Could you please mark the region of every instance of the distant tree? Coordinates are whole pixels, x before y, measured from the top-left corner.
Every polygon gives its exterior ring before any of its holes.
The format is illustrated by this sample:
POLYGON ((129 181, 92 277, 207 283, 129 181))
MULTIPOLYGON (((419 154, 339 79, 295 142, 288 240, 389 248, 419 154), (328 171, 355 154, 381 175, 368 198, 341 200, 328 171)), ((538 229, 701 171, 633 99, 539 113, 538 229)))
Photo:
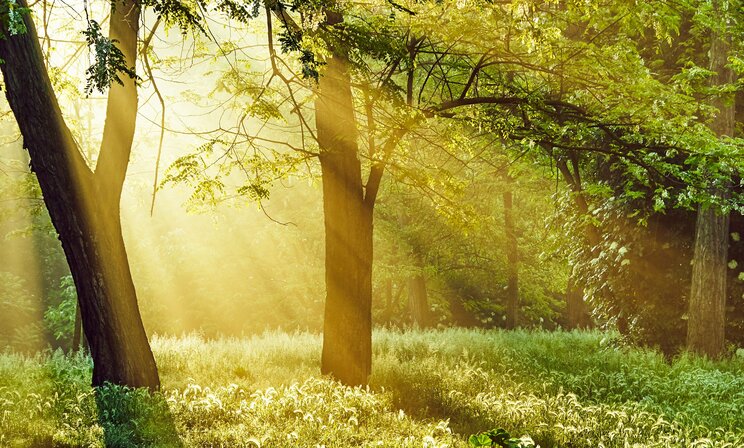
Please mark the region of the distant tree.
MULTIPOLYGON (((715 358, 723 355, 725 344, 726 310, 728 264, 729 227, 729 212, 709 203, 701 202, 698 207, 695 234, 692 276, 688 315, 687 348, 692 352, 715 358)), ((712 4, 712 14, 723 19, 712 25, 710 33, 709 68, 713 75, 710 79, 711 88, 720 88, 732 85, 735 79, 733 71, 729 65, 732 47, 729 12, 725 2, 714 0, 712 4)), ((713 93, 711 104, 717 111, 710 126, 714 133, 720 138, 735 138, 735 99, 732 93, 713 93)), ((713 197, 728 197, 727 185, 722 185, 714 179, 707 193, 713 197)))
POLYGON ((503 206, 503 215, 506 244, 505 250, 507 258, 507 316, 506 324, 507 328, 514 328, 518 326, 519 322, 519 254, 517 238, 517 232, 514 217, 514 193, 511 184, 513 183, 511 178, 507 174, 505 190, 502 192, 503 206))

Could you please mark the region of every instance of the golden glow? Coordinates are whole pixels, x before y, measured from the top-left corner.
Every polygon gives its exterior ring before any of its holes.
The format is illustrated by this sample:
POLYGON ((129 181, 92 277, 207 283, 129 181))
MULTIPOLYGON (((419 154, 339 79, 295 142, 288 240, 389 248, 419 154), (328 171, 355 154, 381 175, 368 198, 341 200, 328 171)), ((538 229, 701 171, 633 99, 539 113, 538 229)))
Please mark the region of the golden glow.
POLYGON ((0 340, 0 353, 5 343, 33 352, 45 346, 40 323, 43 317, 44 307, 42 299, 45 293, 40 271, 43 267, 44 260, 32 229, 43 221, 32 216, 35 199, 30 198, 22 186, 26 178, 27 157, 18 141, 13 141, 12 136, 17 134, 14 123, 1 121, 3 143, 0 147, 0 217, 0 273, 7 276, 0 290, 6 292, 0 299, 3 303, 3 309, 11 314, 2 318, 13 320, 9 326, 16 330, 7 336, 11 339, 6 341, 0 340))

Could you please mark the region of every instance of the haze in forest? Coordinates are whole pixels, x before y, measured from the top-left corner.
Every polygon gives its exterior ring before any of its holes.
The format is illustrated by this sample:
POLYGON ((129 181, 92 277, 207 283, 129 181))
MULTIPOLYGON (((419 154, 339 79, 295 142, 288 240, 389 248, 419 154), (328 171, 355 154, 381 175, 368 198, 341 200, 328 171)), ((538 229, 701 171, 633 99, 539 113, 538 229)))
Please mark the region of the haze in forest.
POLYGON ((744 446, 744 177, 744 43, 740 1, 426 1, 92 0, 83 2, 0 0, 0 367, 0 446, 129 447, 287 446, 508 447, 744 446))

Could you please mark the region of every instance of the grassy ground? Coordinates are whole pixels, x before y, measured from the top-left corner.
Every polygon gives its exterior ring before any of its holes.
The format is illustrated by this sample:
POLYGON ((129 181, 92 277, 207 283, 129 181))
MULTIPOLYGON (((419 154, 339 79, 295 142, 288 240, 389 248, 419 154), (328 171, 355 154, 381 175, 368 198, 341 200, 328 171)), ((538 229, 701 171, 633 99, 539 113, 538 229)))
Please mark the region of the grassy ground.
POLYGON ((260 447, 465 447, 468 434, 502 426, 514 435, 528 435, 542 447, 744 447, 744 359, 713 363, 684 356, 669 364, 657 353, 645 350, 616 348, 603 333, 492 332, 452 329, 440 331, 407 332, 377 331, 374 340, 374 368, 369 389, 347 388, 319 376, 320 339, 318 335, 274 333, 254 338, 205 341, 196 336, 153 339, 153 347, 161 373, 163 393, 156 398, 111 387, 94 393, 89 386, 91 362, 85 356, 67 357, 57 353, 28 358, 0 354, 0 446, 137 446, 260 447))

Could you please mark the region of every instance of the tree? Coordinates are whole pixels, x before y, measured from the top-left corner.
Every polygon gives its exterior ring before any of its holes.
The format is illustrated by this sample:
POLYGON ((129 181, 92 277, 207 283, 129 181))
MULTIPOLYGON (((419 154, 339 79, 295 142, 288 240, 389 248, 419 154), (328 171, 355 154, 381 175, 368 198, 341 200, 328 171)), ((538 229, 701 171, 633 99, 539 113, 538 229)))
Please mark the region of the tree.
POLYGON ((414 326, 420 328, 425 328, 431 325, 430 312, 426 282, 426 278, 423 273, 417 273, 408 279, 409 306, 414 326))
MULTIPOLYGON (((137 92, 135 79, 128 77, 121 80, 108 64, 118 62, 131 71, 135 65, 140 9, 137 1, 127 0, 112 3, 109 38, 102 37, 94 21, 87 34, 90 43, 115 44, 119 48, 99 57, 99 74, 111 77, 101 85, 116 81, 110 88, 101 150, 95 170, 88 167, 65 123, 48 75, 34 24, 27 13, 19 24, 6 21, 3 31, 6 37, 0 43, 0 57, 5 61, 1 67, 5 82, 6 96, 19 126, 52 221, 59 235, 77 290, 84 330, 94 363, 93 385, 98 386, 108 382, 135 387, 159 388, 159 379, 155 363, 140 316, 121 230, 119 203, 133 139, 137 110, 137 92), (21 22, 24 33, 15 32, 21 22)), ((22 8, 28 7, 25 0, 16 2, 22 8)))
MULTIPOLYGON (((371 165, 366 181, 363 181, 351 78, 353 67, 350 60, 351 53, 358 49, 358 42, 348 40, 350 25, 344 22, 343 12, 330 5, 320 11, 320 34, 329 54, 324 61, 324 71, 317 79, 318 92, 315 103, 316 138, 319 150, 317 156, 321 167, 325 236, 325 273, 326 295, 324 315, 321 372, 330 375, 349 385, 364 385, 371 371, 372 351, 372 272, 373 250, 373 212, 387 159, 405 132, 403 128, 394 130, 383 145, 377 149, 373 143, 368 149, 371 165)), ((301 50, 302 30, 292 20, 284 6, 278 3, 270 9, 283 26, 283 49, 301 50)), ((310 52, 303 50, 303 75, 313 78, 315 67, 310 52)), ((270 34, 270 51, 275 75, 277 70, 270 34)), ((375 138, 373 126, 369 131, 369 141, 373 142, 375 138)))
MULTIPOLYGON (((728 249, 729 229, 729 213, 708 203, 701 203, 698 207, 695 233, 692 278, 688 313, 687 346, 689 351, 714 358, 720 357, 724 351, 725 341, 728 249)), ((729 85, 734 82, 734 73, 728 65, 728 61, 731 45, 731 37, 727 24, 728 13, 721 2, 713 0, 713 13, 721 14, 724 20, 712 29, 709 56, 710 69, 715 75, 711 77, 710 82, 713 88, 729 85)), ((719 138, 735 137, 734 99, 727 95, 718 95, 713 97, 712 104, 718 111, 710 127, 719 138)), ((710 196, 727 196, 726 188, 713 185, 709 192, 710 196)))
MULTIPOLYGON (((371 371, 371 357, 372 229, 373 194, 369 188, 366 192, 362 182, 360 161, 358 157, 357 132, 355 120, 348 60, 340 49, 331 47, 331 57, 327 59, 325 73, 319 80, 319 94, 316 104, 317 139, 320 150, 319 160, 322 170, 326 260, 326 302, 325 306, 321 371, 325 374, 330 374, 346 384, 355 385, 365 384, 371 371)), ((338 13, 326 11, 326 26, 335 26, 343 22, 343 17, 338 13)))
POLYGON ((506 239, 506 248, 508 277, 507 290, 507 328, 513 329, 518 325, 519 295, 519 257, 516 228, 514 223, 513 190, 511 187, 512 180, 507 173, 505 180, 507 185, 502 193, 504 213, 503 214, 506 239))
MULTIPOLYGON (((323 183, 326 238, 326 301, 323 370, 353 384, 363 383, 371 362, 370 283, 372 259, 372 220, 376 196, 384 171, 396 171, 410 177, 413 170, 394 154, 403 133, 412 132, 404 116, 414 123, 446 127, 446 119, 510 143, 528 154, 547 147, 551 164, 566 160, 573 154, 591 154, 625 181, 621 197, 628 200, 640 196, 663 202, 672 190, 663 182, 669 177, 690 187, 696 174, 684 170, 695 142, 704 140, 694 122, 698 109, 691 96, 652 77, 630 34, 652 26, 664 32, 674 26, 674 14, 656 14, 655 7, 624 1, 598 11, 594 3, 567 4, 535 3, 515 17, 512 5, 444 2, 414 11, 388 2, 356 8, 354 4, 327 3, 320 7, 299 0, 288 3, 269 3, 267 8, 282 28, 279 38, 283 49, 299 55, 294 64, 279 60, 272 48, 271 20, 268 25, 271 68, 263 79, 282 79, 290 92, 283 100, 299 118, 303 140, 298 152, 320 160, 323 183), (317 86, 314 129, 303 116, 304 98, 297 99, 290 87, 298 85, 306 92, 317 86), (365 127, 354 111, 362 103, 367 109, 367 154, 359 134, 365 127), (318 152, 304 141, 307 134, 318 142, 318 152), (291 20, 294 13, 302 16, 301 27, 291 20), (384 146, 374 141, 389 136, 384 146), (363 181, 366 166, 370 175, 363 181), (570 33, 562 32, 575 24, 570 33)), ((263 101, 271 89, 248 86, 232 66, 228 77, 241 81, 235 91, 263 101)), ((206 170, 194 169, 193 158, 180 165, 188 175, 200 175, 206 170)), ((257 181, 243 191, 259 197, 266 184, 257 181)), ((574 200, 583 197, 578 166, 571 167, 579 187, 574 200)), ((241 135, 243 141, 255 149, 256 136, 241 135)), ((237 136, 245 130, 238 125, 235 140, 227 146, 234 152, 237 136)), ((197 187, 216 185, 220 188, 224 185, 209 179, 197 187)), ((584 279, 576 279, 573 290, 582 290, 584 279)), ((276 159, 265 163, 276 174, 276 159)), ((592 232, 592 223, 581 227, 581 232, 592 232)), ((259 170, 239 166, 247 174, 259 170)), ((241 117, 254 113, 252 105, 241 117)), ((589 256, 596 259, 598 251, 590 250, 589 256)), ((277 105, 271 113, 282 115, 277 105)))
MULTIPOLYGON (((601 241, 600 233, 594 222, 587 219, 590 212, 581 177, 581 169, 579 155, 574 151, 568 151, 567 157, 557 156, 555 162, 557 167, 566 183, 570 188, 575 210, 581 218, 580 224, 583 244, 589 246, 589 251, 596 252, 595 248, 601 241), (570 168, 566 158, 570 160, 570 168)), ((568 329, 587 327, 591 325, 591 320, 584 297, 584 288, 580 283, 576 266, 572 264, 566 291, 566 321, 568 329)))

